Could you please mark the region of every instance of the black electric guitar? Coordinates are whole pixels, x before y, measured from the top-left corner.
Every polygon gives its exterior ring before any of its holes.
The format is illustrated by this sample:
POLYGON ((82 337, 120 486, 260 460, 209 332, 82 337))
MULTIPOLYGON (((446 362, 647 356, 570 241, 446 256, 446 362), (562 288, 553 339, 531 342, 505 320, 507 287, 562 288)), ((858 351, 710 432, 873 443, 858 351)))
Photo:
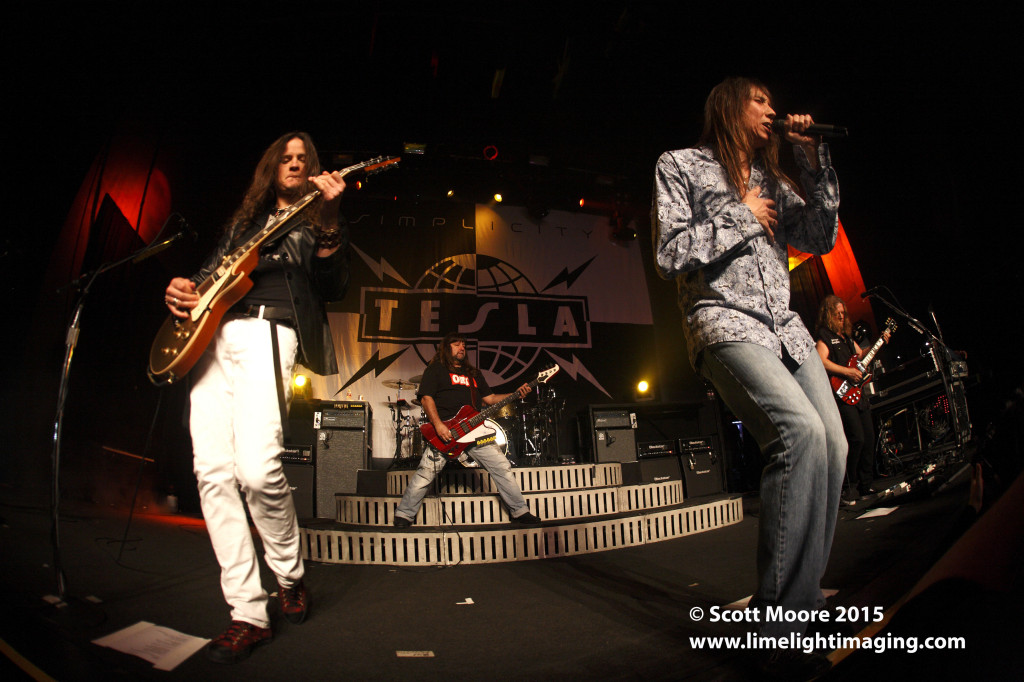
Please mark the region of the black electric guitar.
MULTIPOLYGON (((189 312, 189 318, 179 318, 171 314, 158 331, 150 352, 148 375, 153 384, 164 385, 179 380, 191 370, 211 341, 223 317, 253 286, 250 275, 258 264, 260 246, 288 232, 301 221, 292 221, 322 193, 318 190, 313 190, 284 211, 244 243, 225 255, 218 267, 195 289, 200 298, 198 305, 189 312)), ((401 158, 380 156, 337 171, 343 176, 361 170, 369 174, 387 169, 398 163, 401 158)))
MULTIPOLYGON (((502 400, 479 412, 470 405, 464 405, 455 416, 443 422, 450 430, 452 438, 448 443, 442 441, 431 423, 427 422, 420 426, 421 434, 433 449, 450 459, 457 459, 465 449, 490 436, 494 435, 495 431, 485 426, 484 421, 502 410, 502 408, 514 401, 522 399, 515 391, 502 400)), ((527 384, 532 388, 541 383, 545 383, 560 370, 558 364, 540 372, 535 380, 527 384)))
POLYGON ((842 378, 834 375, 830 377, 830 383, 837 397, 847 404, 856 405, 862 399, 862 387, 871 381, 872 375, 869 369, 875 356, 886 341, 884 336, 885 332, 893 333, 897 326, 893 319, 889 318, 885 324, 885 328, 869 351, 861 361, 854 354, 847 363, 847 367, 859 369, 862 373, 861 379, 857 381, 842 378))

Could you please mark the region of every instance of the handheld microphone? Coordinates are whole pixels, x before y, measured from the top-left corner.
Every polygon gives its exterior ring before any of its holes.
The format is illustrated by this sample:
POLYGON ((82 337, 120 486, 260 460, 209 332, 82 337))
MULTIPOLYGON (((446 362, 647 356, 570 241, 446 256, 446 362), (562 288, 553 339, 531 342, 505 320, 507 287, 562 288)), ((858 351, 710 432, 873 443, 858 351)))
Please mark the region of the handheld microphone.
MULTIPOLYGON (((802 133, 809 135, 819 135, 823 137, 848 137, 848 130, 846 127, 826 124, 816 124, 809 125, 802 133)), ((773 122, 772 127, 775 132, 781 134, 789 132, 786 127, 786 122, 784 118, 776 118, 773 122)))

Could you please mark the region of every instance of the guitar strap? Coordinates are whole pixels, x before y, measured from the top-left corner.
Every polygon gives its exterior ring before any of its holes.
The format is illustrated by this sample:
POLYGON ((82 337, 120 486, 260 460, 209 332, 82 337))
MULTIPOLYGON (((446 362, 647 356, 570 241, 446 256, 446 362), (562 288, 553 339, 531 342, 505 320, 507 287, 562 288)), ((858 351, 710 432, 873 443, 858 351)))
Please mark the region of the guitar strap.
POLYGON ((287 408, 284 390, 283 379, 280 363, 280 354, 278 338, 278 326, 277 321, 270 319, 270 325, 272 352, 272 360, 274 368, 275 382, 280 412, 283 439, 286 443, 290 434, 289 424, 287 416, 287 408))

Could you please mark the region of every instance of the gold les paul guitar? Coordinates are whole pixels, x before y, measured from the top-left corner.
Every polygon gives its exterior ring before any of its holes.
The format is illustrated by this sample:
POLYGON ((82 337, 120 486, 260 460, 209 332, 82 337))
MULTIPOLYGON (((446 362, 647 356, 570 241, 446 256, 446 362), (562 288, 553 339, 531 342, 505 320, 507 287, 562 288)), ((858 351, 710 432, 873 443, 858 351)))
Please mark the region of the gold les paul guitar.
MULTIPOLYGON (((150 380, 159 386, 178 381, 190 371, 207 347, 226 312, 253 287, 250 275, 258 264, 259 248, 265 243, 285 234, 301 222, 294 219, 320 195, 320 190, 314 190, 300 199, 237 248, 225 255, 215 270, 195 288, 199 298, 198 305, 190 311, 187 319, 170 315, 158 331, 150 351, 148 373, 150 380)), ((343 176, 361 170, 369 174, 387 169, 398 163, 400 157, 386 157, 380 156, 337 171, 343 176)))

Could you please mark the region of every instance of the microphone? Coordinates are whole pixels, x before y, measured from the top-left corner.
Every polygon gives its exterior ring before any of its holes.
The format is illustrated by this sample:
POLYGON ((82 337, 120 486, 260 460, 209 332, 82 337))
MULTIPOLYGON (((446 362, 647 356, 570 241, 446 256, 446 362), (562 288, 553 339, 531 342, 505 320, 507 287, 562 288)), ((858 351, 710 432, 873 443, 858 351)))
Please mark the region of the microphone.
MULTIPOLYGON (((819 135, 823 137, 848 137, 848 131, 847 127, 825 124, 810 124, 802 133, 808 135, 819 135)), ((786 122, 784 118, 776 118, 773 122, 772 127, 775 132, 781 134, 789 132, 786 127, 786 122)))
POLYGON ((181 231, 179 234, 190 237, 192 242, 197 242, 199 236, 196 230, 178 213, 178 219, 181 226, 181 231))
POLYGON ((179 214, 172 214, 168 218, 160 232, 162 234, 164 229, 171 218, 176 218, 181 228, 178 232, 161 242, 152 244, 135 255, 131 262, 137 263, 146 259, 168 248, 176 242, 184 239, 188 237, 194 242, 198 241, 198 234, 194 228, 179 214))
POLYGON ((884 288, 883 286, 877 286, 869 289, 861 294, 861 299, 865 299, 873 295, 877 292, 884 288))

